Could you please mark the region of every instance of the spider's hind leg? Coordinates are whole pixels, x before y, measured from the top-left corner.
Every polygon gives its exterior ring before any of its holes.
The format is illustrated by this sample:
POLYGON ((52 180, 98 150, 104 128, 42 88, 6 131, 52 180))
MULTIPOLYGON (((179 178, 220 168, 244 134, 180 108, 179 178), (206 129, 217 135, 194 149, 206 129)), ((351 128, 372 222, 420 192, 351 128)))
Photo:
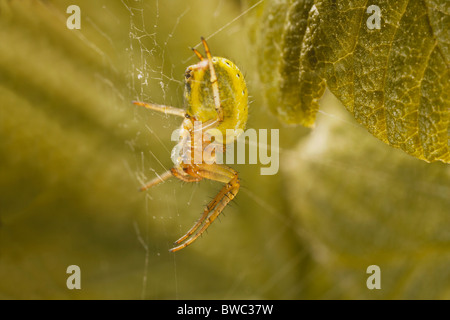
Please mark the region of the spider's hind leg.
POLYGON ((174 252, 182 249, 189 245, 197 239, 211 224, 219 215, 230 201, 233 200, 238 192, 240 185, 237 172, 231 168, 224 165, 216 164, 203 164, 198 166, 198 174, 204 178, 225 183, 225 185, 221 190, 207 206, 204 211, 201 217, 187 233, 175 242, 178 246, 174 247, 169 251, 174 252))

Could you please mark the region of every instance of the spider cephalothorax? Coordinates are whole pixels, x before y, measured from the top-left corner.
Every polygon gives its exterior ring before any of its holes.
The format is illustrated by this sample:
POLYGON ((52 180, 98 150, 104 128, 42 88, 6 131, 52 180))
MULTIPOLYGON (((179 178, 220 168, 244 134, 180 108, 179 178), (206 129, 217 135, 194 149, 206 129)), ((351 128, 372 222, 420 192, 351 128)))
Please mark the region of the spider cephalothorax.
POLYGON ((218 144, 224 149, 226 144, 233 143, 240 132, 245 129, 248 115, 248 94, 243 75, 231 60, 219 57, 212 57, 205 39, 201 38, 206 54, 206 59, 196 49, 192 49, 200 60, 197 64, 187 67, 185 74, 185 90, 184 94, 186 110, 172 107, 135 101, 134 104, 168 114, 176 115, 184 118, 181 126, 179 143, 172 152, 173 168, 157 177, 140 189, 145 190, 173 176, 185 182, 194 182, 206 179, 222 182, 226 185, 205 208, 201 217, 187 233, 175 242, 176 246, 169 251, 173 252, 186 247, 198 238, 210 225, 236 195, 240 186, 237 172, 231 168, 216 162, 216 152, 204 152, 214 144, 217 148, 218 144), (211 130, 215 131, 213 143, 211 141, 211 130))

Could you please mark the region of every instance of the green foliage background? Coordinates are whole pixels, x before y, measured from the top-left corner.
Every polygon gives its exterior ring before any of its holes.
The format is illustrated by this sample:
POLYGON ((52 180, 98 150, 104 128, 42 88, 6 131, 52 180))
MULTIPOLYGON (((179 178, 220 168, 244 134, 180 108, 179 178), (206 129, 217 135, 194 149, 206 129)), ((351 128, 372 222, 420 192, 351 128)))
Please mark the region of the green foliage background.
POLYGON ((247 39, 252 24, 247 14, 228 25, 246 8, 236 1, 192 1, 176 0, 139 2, 129 1, 2 1, 0 8, 0 298, 7 299, 108 299, 222 299, 411 298, 450 298, 450 168, 442 163, 427 164, 382 143, 357 124, 334 97, 327 92, 321 101, 315 129, 284 127, 264 106, 257 74, 257 53, 247 39), (136 191, 141 182, 150 179, 170 166, 171 132, 179 126, 179 120, 134 107, 130 102, 136 98, 182 107, 183 71, 194 60, 189 47, 216 32, 209 42, 213 54, 225 56, 234 61, 246 75, 251 99, 249 128, 280 128, 280 172, 274 176, 261 176, 256 165, 235 165, 242 180, 242 188, 234 202, 201 240, 174 255, 168 252, 172 242, 187 230, 200 214, 203 207, 220 189, 220 184, 207 181, 186 185, 174 179, 144 194, 136 191), (66 29, 66 7, 75 3, 81 7, 82 26, 80 31, 66 29), (368 290, 366 268, 373 264, 379 265, 382 272, 382 290, 368 290), (81 266, 82 290, 68 290, 66 268, 73 264, 81 266))

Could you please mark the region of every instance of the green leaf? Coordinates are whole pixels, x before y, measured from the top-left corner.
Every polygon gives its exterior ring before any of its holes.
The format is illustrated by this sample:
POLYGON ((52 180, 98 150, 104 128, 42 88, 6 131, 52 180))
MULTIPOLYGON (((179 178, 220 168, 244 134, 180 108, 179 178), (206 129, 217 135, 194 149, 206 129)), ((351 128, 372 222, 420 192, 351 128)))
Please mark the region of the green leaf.
POLYGON ((426 1, 415 0, 407 1, 378 1, 369 4, 365 1, 284 1, 266 2, 256 46, 260 49, 260 78, 265 88, 266 100, 271 110, 287 123, 313 126, 318 108, 318 101, 323 94, 325 85, 369 132, 389 145, 400 148, 414 157, 428 161, 450 162, 449 142, 450 138, 450 83, 449 75, 450 49, 450 3, 444 0, 426 1), (379 29, 368 27, 367 20, 373 21, 373 11, 366 12, 369 5, 377 5, 381 12, 379 29))

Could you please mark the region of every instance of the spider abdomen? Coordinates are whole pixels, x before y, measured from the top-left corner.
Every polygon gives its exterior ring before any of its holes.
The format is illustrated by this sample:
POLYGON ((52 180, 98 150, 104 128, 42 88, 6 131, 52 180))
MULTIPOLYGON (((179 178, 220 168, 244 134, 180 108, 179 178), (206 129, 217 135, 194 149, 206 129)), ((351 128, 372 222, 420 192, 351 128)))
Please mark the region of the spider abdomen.
MULTIPOLYGON (((248 116, 248 94, 244 78, 242 74, 235 64, 226 58, 214 57, 212 61, 216 73, 219 90, 219 97, 223 113, 223 121, 216 127, 222 134, 225 143, 229 143, 233 142, 236 136, 230 136, 226 140, 226 130, 231 129, 236 131, 245 129, 248 116)), ((187 113, 195 119, 203 123, 217 118, 217 112, 215 108, 214 98, 210 71, 207 64, 202 61, 197 64, 187 68, 185 82, 185 99, 187 107, 187 113)))

